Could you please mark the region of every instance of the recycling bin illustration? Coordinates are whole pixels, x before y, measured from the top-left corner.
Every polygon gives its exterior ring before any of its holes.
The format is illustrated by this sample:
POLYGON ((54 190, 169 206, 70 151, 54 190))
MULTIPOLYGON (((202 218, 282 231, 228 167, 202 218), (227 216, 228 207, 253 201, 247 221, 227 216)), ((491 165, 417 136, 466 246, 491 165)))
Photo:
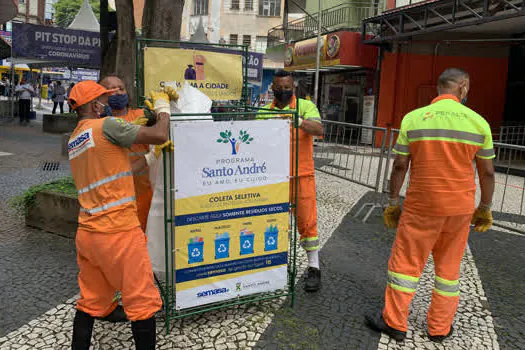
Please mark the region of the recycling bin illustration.
POLYGON ((264 233, 265 242, 265 246, 264 250, 266 251, 270 251, 275 250, 278 248, 278 229, 277 225, 270 225, 270 227, 267 227, 264 233))
POLYGON ((254 233, 245 229, 240 232, 240 255, 254 254, 254 233))
POLYGON ((201 237, 194 237, 196 238, 191 238, 189 243, 188 244, 188 263, 191 264, 202 262, 203 262, 204 254, 204 245, 203 238, 201 237))
POLYGON ((229 256, 229 248, 230 240, 229 233, 226 232, 222 234, 216 234, 215 243, 215 259, 221 259, 228 258, 229 256))

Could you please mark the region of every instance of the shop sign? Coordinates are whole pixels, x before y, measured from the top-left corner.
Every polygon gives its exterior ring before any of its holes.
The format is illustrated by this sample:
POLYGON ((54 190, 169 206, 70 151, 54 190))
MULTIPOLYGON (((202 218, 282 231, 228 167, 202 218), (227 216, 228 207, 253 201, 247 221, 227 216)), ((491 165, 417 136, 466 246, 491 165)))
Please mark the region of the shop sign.
POLYGON ((286 68, 303 69, 314 68, 316 64, 316 58, 317 52, 316 47, 320 52, 320 62, 321 66, 326 66, 339 64, 339 53, 341 45, 340 37, 336 34, 331 34, 322 36, 318 46, 316 38, 309 39, 286 46, 284 63, 286 68))

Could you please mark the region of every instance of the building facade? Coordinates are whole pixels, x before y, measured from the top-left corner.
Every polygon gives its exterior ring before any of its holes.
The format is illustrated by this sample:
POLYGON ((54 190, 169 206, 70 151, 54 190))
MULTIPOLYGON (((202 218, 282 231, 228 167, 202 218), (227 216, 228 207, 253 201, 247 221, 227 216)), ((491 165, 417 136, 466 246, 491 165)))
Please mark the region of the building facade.
POLYGON ((471 1, 466 3, 449 0, 435 0, 409 3, 389 0, 389 9, 381 15, 365 19, 363 23, 363 35, 366 35, 365 43, 379 48, 381 65, 379 102, 376 118, 376 126, 399 128, 403 116, 410 111, 428 104, 437 94, 437 78, 447 68, 454 67, 463 69, 470 74, 471 84, 467 105, 485 118, 491 126, 497 139, 501 125, 525 125, 520 111, 525 105, 525 57, 523 27, 525 20, 523 3, 518 1, 502 2, 471 1))
POLYGON ((284 0, 190 0, 185 2, 181 34, 181 40, 190 40, 199 26, 203 27, 209 43, 219 43, 243 45, 248 45, 250 51, 266 53, 267 35, 269 29, 282 23, 284 0))

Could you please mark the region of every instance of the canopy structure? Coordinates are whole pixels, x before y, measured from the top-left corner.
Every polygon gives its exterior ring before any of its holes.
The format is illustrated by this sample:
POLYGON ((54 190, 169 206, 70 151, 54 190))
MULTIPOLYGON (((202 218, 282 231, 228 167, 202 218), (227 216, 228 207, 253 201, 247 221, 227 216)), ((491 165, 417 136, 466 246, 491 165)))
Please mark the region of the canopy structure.
POLYGON ((83 4, 80 9, 73 21, 68 28, 69 29, 83 30, 87 31, 100 32, 100 26, 98 21, 90 5, 88 0, 84 0, 83 4))

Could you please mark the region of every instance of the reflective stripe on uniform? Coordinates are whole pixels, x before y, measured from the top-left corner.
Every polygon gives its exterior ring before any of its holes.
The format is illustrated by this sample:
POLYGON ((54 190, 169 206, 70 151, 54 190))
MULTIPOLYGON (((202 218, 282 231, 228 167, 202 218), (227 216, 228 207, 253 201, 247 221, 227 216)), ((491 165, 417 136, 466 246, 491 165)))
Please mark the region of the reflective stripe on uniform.
POLYGON ((415 293, 419 282, 419 278, 390 271, 388 271, 388 277, 387 282, 390 287, 396 290, 409 293, 415 293))
POLYGON ((133 173, 133 176, 140 176, 149 175, 149 170, 144 170, 146 171, 142 171, 133 173))
POLYGON ((131 197, 126 197, 116 201, 97 207, 90 209, 81 208, 80 211, 88 213, 92 215, 109 209, 113 207, 128 203, 136 200, 136 196, 129 196, 131 197))
POLYGON ((127 171, 125 172, 117 173, 117 174, 104 178, 89 185, 79 190, 78 191, 79 196, 80 195, 89 191, 95 189, 95 188, 113 181, 123 177, 130 176, 132 176, 132 171, 127 171))
POLYGON ((306 238, 302 238, 300 241, 301 246, 307 251, 311 251, 318 250, 319 248, 319 241, 318 237, 314 237, 310 238, 311 237, 304 237, 306 238))
POLYGON ((485 140, 485 136, 484 135, 468 132, 455 130, 439 129, 421 129, 417 130, 410 130, 406 133, 409 140, 419 139, 426 138, 446 138, 461 141, 473 142, 479 144, 483 144, 485 140))
POLYGON ((488 158, 493 158, 495 155, 494 149, 481 149, 475 154, 479 157, 488 158))
POLYGON ((449 280, 436 276, 435 279, 435 286, 434 291, 444 296, 449 296, 451 297, 460 295, 459 282, 459 280, 449 280))
POLYGON ((404 145, 397 143, 396 144, 394 147, 394 151, 401 153, 409 154, 408 153, 410 152, 409 147, 408 145, 404 145))

